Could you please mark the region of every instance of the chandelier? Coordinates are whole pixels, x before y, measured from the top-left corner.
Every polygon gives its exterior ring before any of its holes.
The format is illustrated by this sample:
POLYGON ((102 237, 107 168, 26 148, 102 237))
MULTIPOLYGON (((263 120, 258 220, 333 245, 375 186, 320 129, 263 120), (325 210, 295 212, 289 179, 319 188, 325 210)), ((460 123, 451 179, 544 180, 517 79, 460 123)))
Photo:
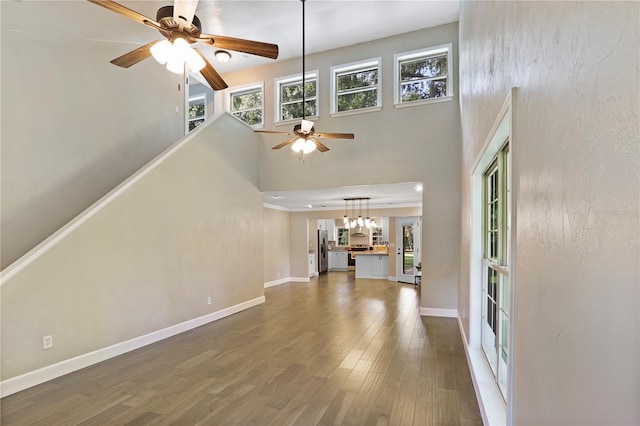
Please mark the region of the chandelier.
POLYGON ((343 218, 345 227, 352 229, 358 227, 374 228, 378 226, 375 220, 369 217, 369 197, 362 197, 358 198, 345 198, 345 213, 343 218), (366 202, 366 217, 363 219, 363 202, 366 202))

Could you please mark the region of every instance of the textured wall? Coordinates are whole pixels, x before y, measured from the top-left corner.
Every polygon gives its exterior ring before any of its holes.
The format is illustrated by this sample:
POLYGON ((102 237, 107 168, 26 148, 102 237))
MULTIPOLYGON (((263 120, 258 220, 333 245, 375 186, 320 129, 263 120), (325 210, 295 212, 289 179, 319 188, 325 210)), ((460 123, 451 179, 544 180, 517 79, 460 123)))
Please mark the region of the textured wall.
MULTIPOLYGON (((460 310, 469 312, 469 290, 470 194, 468 177, 473 163, 511 86, 518 87, 514 135, 515 208, 517 217, 514 298, 514 399, 511 403, 514 424, 639 424, 640 397, 639 238, 640 185, 639 116, 639 2, 464 2, 460 19, 460 81, 463 142, 462 214, 460 310)), ((468 318, 463 319, 464 328, 469 332, 468 318)))
POLYGON ((264 226, 263 230, 264 252, 264 283, 290 277, 290 260, 289 231, 290 213, 274 209, 264 208, 263 221, 264 226))
MULTIPOLYGON (((306 70, 319 70, 319 116, 315 129, 328 132, 355 132, 356 140, 328 140, 329 152, 323 154, 315 153, 306 157, 302 164, 290 149, 275 151, 268 149, 283 139, 272 136, 263 136, 261 163, 261 189, 267 191, 307 189, 418 181, 424 184, 422 213, 424 218, 422 236, 424 263, 422 298, 422 307, 456 309, 459 265, 459 238, 460 140, 459 107, 456 97, 452 101, 405 108, 395 108, 393 104, 393 54, 453 42, 454 70, 457 66, 457 25, 455 23, 307 56, 306 70), (382 111, 331 118, 329 114, 330 106, 330 67, 376 57, 382 57, 382 111)), ((301 73, 301 61, 297 59, 225 75, 226 81, 232 86, 264 80, 266 129, 290 131, 292 125, 274 126, 274 78, 301 73)), ((308 246, 292 241, 291 276, 303 272, 306 266, 308 246)), ((453 92, 457 95, 457 74, 453 78, 453 92)))
POLYGON ((3 275, 1 307, 1 368, 3 380, 140 336, 263 296, 262 197, 257 188, 258 138, 239 121, 225 114, 195 134, 171 156, 117 196, 31 263, 8 279, 3 275), (44 352, 41 347, 42 336, 54 335, 55 347, 44 352), (211 295, 212 305, 206 304, 211 295))
MULTIPOLYGON (((2 76, 1 227, 1 269, 6 267, 57 230, 181 137, 184 133, 184 93, 177 90, 184 77, 167 72, 152 61, 146 61, 128 69, 117 68, 108 61, 132 48, 131 44, 79 40, 56 36, 2 31, 2 76), (181 113, 174 113, 176 105, 181 113)), ((27 18, 17 13, 23 6, 31 10, 44 2, 2 3, 3 30, 7 21, 27 18)))

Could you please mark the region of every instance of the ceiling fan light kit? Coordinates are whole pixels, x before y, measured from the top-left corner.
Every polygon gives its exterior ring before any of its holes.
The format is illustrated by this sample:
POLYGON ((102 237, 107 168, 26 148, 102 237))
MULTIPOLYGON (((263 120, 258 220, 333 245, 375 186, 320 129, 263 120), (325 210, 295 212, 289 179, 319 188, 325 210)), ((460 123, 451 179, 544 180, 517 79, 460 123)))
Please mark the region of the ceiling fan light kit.
POLYGON ((217 60, 223 63, 224 63, 228 62, 231 58, 231 54, 228 52, 224 50, 219 50, 214 53, 214 54, 217 60))
POLYGON ((183 74, 185 62, 192 71, 197 72, 201 71, 206 65, 201 56, 194 51, 184 39, 180 37, 176 37, 172 44, 167 40, 163 40, 153 45, 150 49, 152 56, 161 64, 166 64, 166 68, 171 72, 178 74, 183 74))
POLYGON ((161 64, 165 64, 169 71, 179 74, 184 73, 185 64, 193 71, 200 72, 213 90, 225 90, 228 86, 209 62, 199 49, 189 46, 197 42, 203 43, 218 49, 215 56, 222 62, 226 62, 219 58, 217 52, 225 52, 228 60, 231 56, 226 49, 274 59, 278 57, 279 49, 277 45, 255 41, 201 33, 201 20, 194 14, 199 0, 175 0, 174 6, 163 6, 157 12, 155 21, 112 0, 87 0, 144 25, 158 30, 167 40, 157 41, 146 44, 111 61, 115 65, 128 68, 152 56, 161 64))
POLYGON ((302 97, 302 117, 301 124, 294 125, 293 132, 288 132, 261 130, 255 130, 254 132, 260 133, 281 134, 293 137, 271 148, 274 149, 279 149, 292 143, 291 149, 298 154, 301 160, 304 161, 304 155, 317 150, 324 153, 330 149, 316 139, 321 138, 354 139, 354 133, 327 133, 319 134, 314 132, 314 122, 306 120, 305 109, 306 101, 305 62, 305 0, 300 0, 302 3, 302 97))

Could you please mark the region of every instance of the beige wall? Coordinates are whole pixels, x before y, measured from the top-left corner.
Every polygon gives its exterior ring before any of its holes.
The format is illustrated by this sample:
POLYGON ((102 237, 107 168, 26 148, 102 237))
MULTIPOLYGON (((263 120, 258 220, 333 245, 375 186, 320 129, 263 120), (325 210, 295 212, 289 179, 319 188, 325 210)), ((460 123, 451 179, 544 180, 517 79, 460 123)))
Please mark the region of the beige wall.
POLYGON ((274 209, 264 208, 263 219, 264 251, 264 283, 280 280, 290 277, 290 252, 289 231, 290 213, 274 209))
MULTIPOLYGON (((33 35, 23 32, 2 31, 1 46, 2 109, 1 194, 1 268, 5 268, 139 169, 184 134, 184 93, 177 89, 183 77, 165 71, 152 60, 143 62, 129 69, 123 69, 110 64, 110 60, 133 48, 131 44, 71 39, 50 34, 33 35)), ((44 6, 53 11, 45 2, 2 2, 2 21, 28 22, 29 16, 18 12, 26 10, 36 13, 44 6)))
MULTIPOLYGON (((456 310, 459 267, 459 245, 442 243, 459 240, 460 224, 460 120, 458 98, 454 97, 452 101, 405 108, 395 108, 393 104, 393 54, 453 42, 453 68, 457 70, 457 50, 458 28, 455 23, 307 56, 306 70, 319 70, 319 118, 316 123, 316 129, 328 132, 355 132, 356 140, 327 140, 328 152, 323 154, 315 153, 306 157, 304 163, 300 162, 290 149, 273 151, 269 148, 282 140, 273 136, 263 136, 261 159, 261 190, 266 191, 291 190, 405 182, 422 182, 425 189, 422 208, 424 219, 422 234, 423 251, 428 254, 424 260, 422 307, 456 310), (330 67, 377 57, 382 57, 382 111, 331 118, 329 114, 330 102, 330 67)), ((224 75, 230 87, 263 80, 265 89, 265 113, 267 129, 290 130, 292 125, 274 126, 274 78, 301 73, 301 61, 297 59, 224 75)), ((307 247, 292 241, 291 275, 296 276, 304 272, 307 247)), ((292 228, 299 230, 303 228, 292 215, 292 228)), ((453 92, 457 95, 457 72, 453 77, 453 92)))
MULTIPOLYGON (((558 425, 608 424, 627 425, 640 423, 640 376, 639 259, 640 117, 639 62, 640 3, 634 2, 463 2, 460 17, 460 80, 463 140, 462 209, 463 218, 460 299, 460 313, 469 312, 469 287, 470 203, 469 174, 510 87, 517 87, 513 146, 515 229, 513 332, 513 399, 510 403, 513 424, 558 425)), ((466 332, 470 333, 468 315, 461 318, 466 332)))
POLYGON ((125 190, 112 193, 117 195, 88 219, 10 278, 16 265, 4 271, 1 302, 2 376, 3 380, 245 302, 263 296, 262 195, 257 189, 258 139, 248 128, 230 116, 224 114, 200 130, 174 153, 125 190), (54 335, 54 348, 42 351, 42 336, 54 335), (211 295, 212 305, 206 304, 211 295))

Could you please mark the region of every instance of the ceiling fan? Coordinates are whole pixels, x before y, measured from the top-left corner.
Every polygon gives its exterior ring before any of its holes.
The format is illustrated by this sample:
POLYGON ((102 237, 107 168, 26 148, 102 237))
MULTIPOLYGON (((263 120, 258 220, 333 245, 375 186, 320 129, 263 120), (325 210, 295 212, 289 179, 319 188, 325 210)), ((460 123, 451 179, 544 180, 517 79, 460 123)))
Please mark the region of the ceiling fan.
POLYGON ((260 130, 254 130, 258 133, 280 134, 287 135, 292 137, 281 143, 271 148, 278 149, 292 144, 291 148, 302 155, 310 153, 317 149, 322 153, 328 151, 328 147, 316 139, 328 138, 341 139, 354 139, 354 133, 315 133, 314 122, 306 120, 305 111, 305 0, 301 0, 302 4, 302 117, 301 124, 296 124, 291 132, 260 130))
POLYGON ((185 62, 194 71, 199 71, 214 90, 227 89, 227 85, 199 49, 190 47, 189 45, 198 42, 221 49, 226 49, 274 59, 278 57, 279 50, 277 45, 268 43, 201 33, 201 23, 195 12, 199 0, 175 0, 174 6, 164 6, 157 10, 156 20, 151 19, 112 0, 87 0, 159 31, 168 40, 159 40, 149 43, 112 60, 113 64, 121 67, 128 68, 153 55, 161 64, 167 63, 167 69, 178 74, 183 74, 185 62))

